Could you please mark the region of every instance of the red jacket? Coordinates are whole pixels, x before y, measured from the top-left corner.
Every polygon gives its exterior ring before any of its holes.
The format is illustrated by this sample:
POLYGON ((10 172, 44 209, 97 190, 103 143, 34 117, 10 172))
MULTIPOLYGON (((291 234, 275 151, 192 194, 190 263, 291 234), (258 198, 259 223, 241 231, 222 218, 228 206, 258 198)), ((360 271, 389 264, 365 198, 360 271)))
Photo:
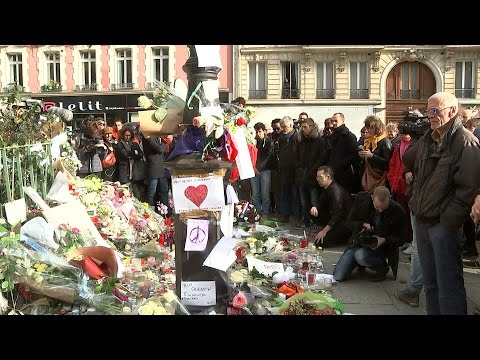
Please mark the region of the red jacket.
POLYGON ((387 176, 388 183, 389 183, 392 194, 405 194, 405 192, 407 187, 403 177, 403 172, 405 167, 400 157, 400 142, 395 148, 392 157, 390 158, 388 171, 387 176))

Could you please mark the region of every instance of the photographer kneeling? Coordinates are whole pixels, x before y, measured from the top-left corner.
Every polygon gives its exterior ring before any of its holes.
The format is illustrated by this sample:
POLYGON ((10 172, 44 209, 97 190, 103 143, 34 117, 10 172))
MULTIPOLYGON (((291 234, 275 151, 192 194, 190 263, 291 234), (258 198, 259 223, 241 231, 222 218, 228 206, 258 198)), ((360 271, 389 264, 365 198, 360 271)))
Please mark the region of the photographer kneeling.
POLYGON ((383 186, 375 188, 372 195, 368 192, 361 192, 356 195, 355 200, 348 218, 348 222, 353 234, 353 244, 347 248, 340 258, 333 272, 334 278, 338 281, 346 281, 356 267, 368 267, 376 272, 371 281, 383 281, 391 266, 395 277, 398 265, 398 246, 404 240, 406 213, 398 203, 391 199, 389 190, 383 186))

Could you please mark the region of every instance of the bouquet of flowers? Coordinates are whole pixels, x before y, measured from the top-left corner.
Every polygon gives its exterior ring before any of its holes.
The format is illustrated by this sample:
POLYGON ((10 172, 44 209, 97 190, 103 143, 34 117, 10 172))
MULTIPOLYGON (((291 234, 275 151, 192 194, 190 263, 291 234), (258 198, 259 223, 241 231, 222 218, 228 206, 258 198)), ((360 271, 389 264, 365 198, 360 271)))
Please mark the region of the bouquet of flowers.
POLYGON ((339 315, 344 314, 344 307, 338 300, 326 294, 321 294, 309 292, 304 292, 302 293, 298 293, 286 300, 278 309, 278 313, 281 315, 339 315))

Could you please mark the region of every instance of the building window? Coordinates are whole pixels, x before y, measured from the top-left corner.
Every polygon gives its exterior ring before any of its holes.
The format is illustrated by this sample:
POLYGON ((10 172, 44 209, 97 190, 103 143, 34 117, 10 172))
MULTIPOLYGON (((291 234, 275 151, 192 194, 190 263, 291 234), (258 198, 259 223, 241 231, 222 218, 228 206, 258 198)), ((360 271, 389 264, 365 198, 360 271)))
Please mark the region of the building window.
POLYGON ((47 52, 49 53, 45 53, 47 66, 47 80, 51 83, 56 83, 60 84, 61 82, 60 69, 60 53, 58 52, 47 52))
POLYGON ((410 63, 406 62, 401 64, 401 81, 400 98, 401 100, 416 99, 420 99, 419 69, 419 63, 410 63))
POLYGON ((91 85, 97 83, 96 76, 96 54, 95 50, 91 51, 85 51, 81 52, 82 71, 83 77, 83 85, 91 85))
POLYGON ((333 62, 317 62, 316 73, 317 84, 316 89, 316 98, 321 99, 334 99, 334 71, 333 62))
POLYGON ((15 83, 18 85, 23 86, 23 76, 22 55, 20 54, 9 54, 8 57, 9 61, 10 73, 9 83, 15 83))
POLYGON ((131 50, 127 49, 123 50, 117 50, 117 82, 116 87, 117 89, 128 88, 133 88, 132 75, 132 55, 131 50))
POLYGON ((249 65, 249 99, 267 99, 266 82, 266 63, 262 62, 250 62, 249 65))
POLYGON ((169 78, 169 48, 152 48, 153 68, 154 80, 157 82, 168 82, 169 78))
POLYGON ((300 86, 299 82, 300 76, 300 69, 299 62, 281 62, 282 70, 282 94, 281 98, 288 99, 296 99, 300 98, 300 86))
POLYGON ((462 61, 460 62, 456 62, 455 83, 455 96, 458 98, 474 98, 473 73, 473 61, 462 61))
POLYGON ((369 91, 367 84, 368 79, 367 68, 367 62, 350 62, 350 99, 368 99, 369 95, 368 93, 369 91))

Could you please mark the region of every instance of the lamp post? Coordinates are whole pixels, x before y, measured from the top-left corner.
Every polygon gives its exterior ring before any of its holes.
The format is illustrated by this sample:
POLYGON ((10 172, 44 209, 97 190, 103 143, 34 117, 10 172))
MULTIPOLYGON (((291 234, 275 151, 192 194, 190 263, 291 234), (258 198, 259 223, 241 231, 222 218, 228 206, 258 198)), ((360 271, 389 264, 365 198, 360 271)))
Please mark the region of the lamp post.
MULTIPOLYGON (((218 212, 203 211, 174 215, 175 241, 176 285, 177 296, 181 298, 182 281, 215 281, 216 289, 216 309, 222 313, 225 300, 228 296, 227 288, 219 270, 203 266, 203 263, 211 251, 216 245, 221 236, 218 212), (187 234, 187 220, 192 218, 209 220, 208 241, 205 251, 185 251, 185 241, 187 234)), ((179 146, 188 148, 189 152, 178 156, 166 162, 166 166, 170 171, 173 177, 204 177, 212 174, 224 176, 227 169, 233 166, 231 162, 220 160, 202 161, 202 150, 206 140, 204 128, 193 127, 193 118, 200 115, 200 110, 202 106, 214 105, 212 101, 218 105, 218 90, 216 99, 207 99, 203 89, 202 83, 208 81, 217 81, 220 68, 216 66, 199 67, 197 53, 194 45, 188 45, 190 55, 183 67, 187 75, 188 89, 182 124, 187 127, 183 135, 179 138, 175 147, 179 146)), ((201 306, 186 306, 193 313, 206 309, 201 306)))

